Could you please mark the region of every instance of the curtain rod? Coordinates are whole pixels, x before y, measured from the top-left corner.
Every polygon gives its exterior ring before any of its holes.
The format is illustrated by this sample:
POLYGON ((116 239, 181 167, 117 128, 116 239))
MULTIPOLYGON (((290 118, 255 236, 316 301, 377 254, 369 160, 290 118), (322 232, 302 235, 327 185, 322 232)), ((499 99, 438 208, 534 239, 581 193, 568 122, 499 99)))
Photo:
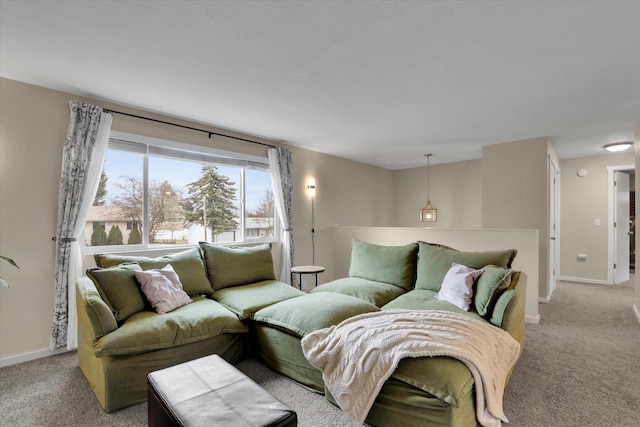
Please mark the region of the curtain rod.
POLYGON ((103 111, 107 113, 112 113, 131 117, 163 124, 182 128, 205 133, 208 134, 209 140, 214 135, 237 140, 250 143, 261 145, 271 148, 277 148, 270 144, 265 143, 229 135, 227 135, 207 130, 183 125, 161 120, 151 118, 133 114, 127 113, 105 108, 103 111))

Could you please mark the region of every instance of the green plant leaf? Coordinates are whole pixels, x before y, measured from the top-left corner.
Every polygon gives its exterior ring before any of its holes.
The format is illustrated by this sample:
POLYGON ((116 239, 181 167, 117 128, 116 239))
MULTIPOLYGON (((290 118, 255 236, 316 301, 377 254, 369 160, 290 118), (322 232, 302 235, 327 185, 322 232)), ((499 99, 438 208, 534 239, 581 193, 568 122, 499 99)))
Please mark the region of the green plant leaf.
POLYGON ((17 268, 19 268, 19 267, 16 262, 9 258, 4 256, 0 255, 0 258, 3 259, 9 263, 17 268))
MULTIPOLYGON (((0 259, 3 259, 9 263, 17 268, 19 268, 19 266, 11 259, 4 256, 0 255, 0 259)), ((7 282, 1 277, 0 278, 0 286, 6 287, 8 288, 9 286, 7 282)))

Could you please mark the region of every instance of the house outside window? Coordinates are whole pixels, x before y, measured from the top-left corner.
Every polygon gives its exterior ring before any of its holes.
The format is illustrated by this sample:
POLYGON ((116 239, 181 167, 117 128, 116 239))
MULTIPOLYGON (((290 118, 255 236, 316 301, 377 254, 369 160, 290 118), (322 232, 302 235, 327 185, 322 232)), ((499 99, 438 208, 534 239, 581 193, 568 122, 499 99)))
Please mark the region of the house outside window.
POLYGON ((109 143, 98 191, 85 225, 85 252, 97 252, 107 246, 112 250, 118 248, 139 249, 181 245, 195 245, 202 241, 213 243, 245 243, 274 241, 277 234, 271 177, 266 158, 217 151, 203 147, 128 135, 113 132, 109 143))

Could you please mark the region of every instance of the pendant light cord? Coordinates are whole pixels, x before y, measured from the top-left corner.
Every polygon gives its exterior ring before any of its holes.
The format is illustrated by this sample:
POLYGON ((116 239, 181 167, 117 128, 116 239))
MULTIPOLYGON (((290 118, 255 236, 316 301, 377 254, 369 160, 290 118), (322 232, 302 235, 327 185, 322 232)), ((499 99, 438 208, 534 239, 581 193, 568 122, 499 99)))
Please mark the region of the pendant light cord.
POLYGON ((429 161, 432 154, 424 154, 424 155, 427 159, 427 200, 430 201, 430 163, 429 161))

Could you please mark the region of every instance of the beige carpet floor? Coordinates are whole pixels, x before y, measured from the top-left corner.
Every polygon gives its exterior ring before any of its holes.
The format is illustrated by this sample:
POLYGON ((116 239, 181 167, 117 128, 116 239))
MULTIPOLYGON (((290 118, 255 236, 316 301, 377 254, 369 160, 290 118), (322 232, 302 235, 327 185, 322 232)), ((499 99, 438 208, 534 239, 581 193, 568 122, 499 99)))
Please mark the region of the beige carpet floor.
POLYGON ((550 303, 538 305, 542 321, 537 325, 527 325, 525 349, 505 393, 504 406, 512 427, 527 426, 640 426, 640 325, 633 314, 634 284, 632 275, 631 281, 615 286, 559 282, 550 303))
MULTIPOLYGON (((540 304, 541 322, 537 325, 528 324, 525 349, 505 393, 504 406, 511 427, 564 426, 640 426, 640 325, 632 314, 633 282, 612 286, 559 282, 550 304, 540 304)), ((77 365, 76 353, 71 352, 0 369, 0 426, 143 426, 147 425, 146 402, 110 415, 102 411, 77 365)), ((330 404, 321 396, 306 390, 250 359, 239 364, 239 368, 276 396, 296 410, 301 427, 328 427, 353 425, 340 409, 330 404)))

